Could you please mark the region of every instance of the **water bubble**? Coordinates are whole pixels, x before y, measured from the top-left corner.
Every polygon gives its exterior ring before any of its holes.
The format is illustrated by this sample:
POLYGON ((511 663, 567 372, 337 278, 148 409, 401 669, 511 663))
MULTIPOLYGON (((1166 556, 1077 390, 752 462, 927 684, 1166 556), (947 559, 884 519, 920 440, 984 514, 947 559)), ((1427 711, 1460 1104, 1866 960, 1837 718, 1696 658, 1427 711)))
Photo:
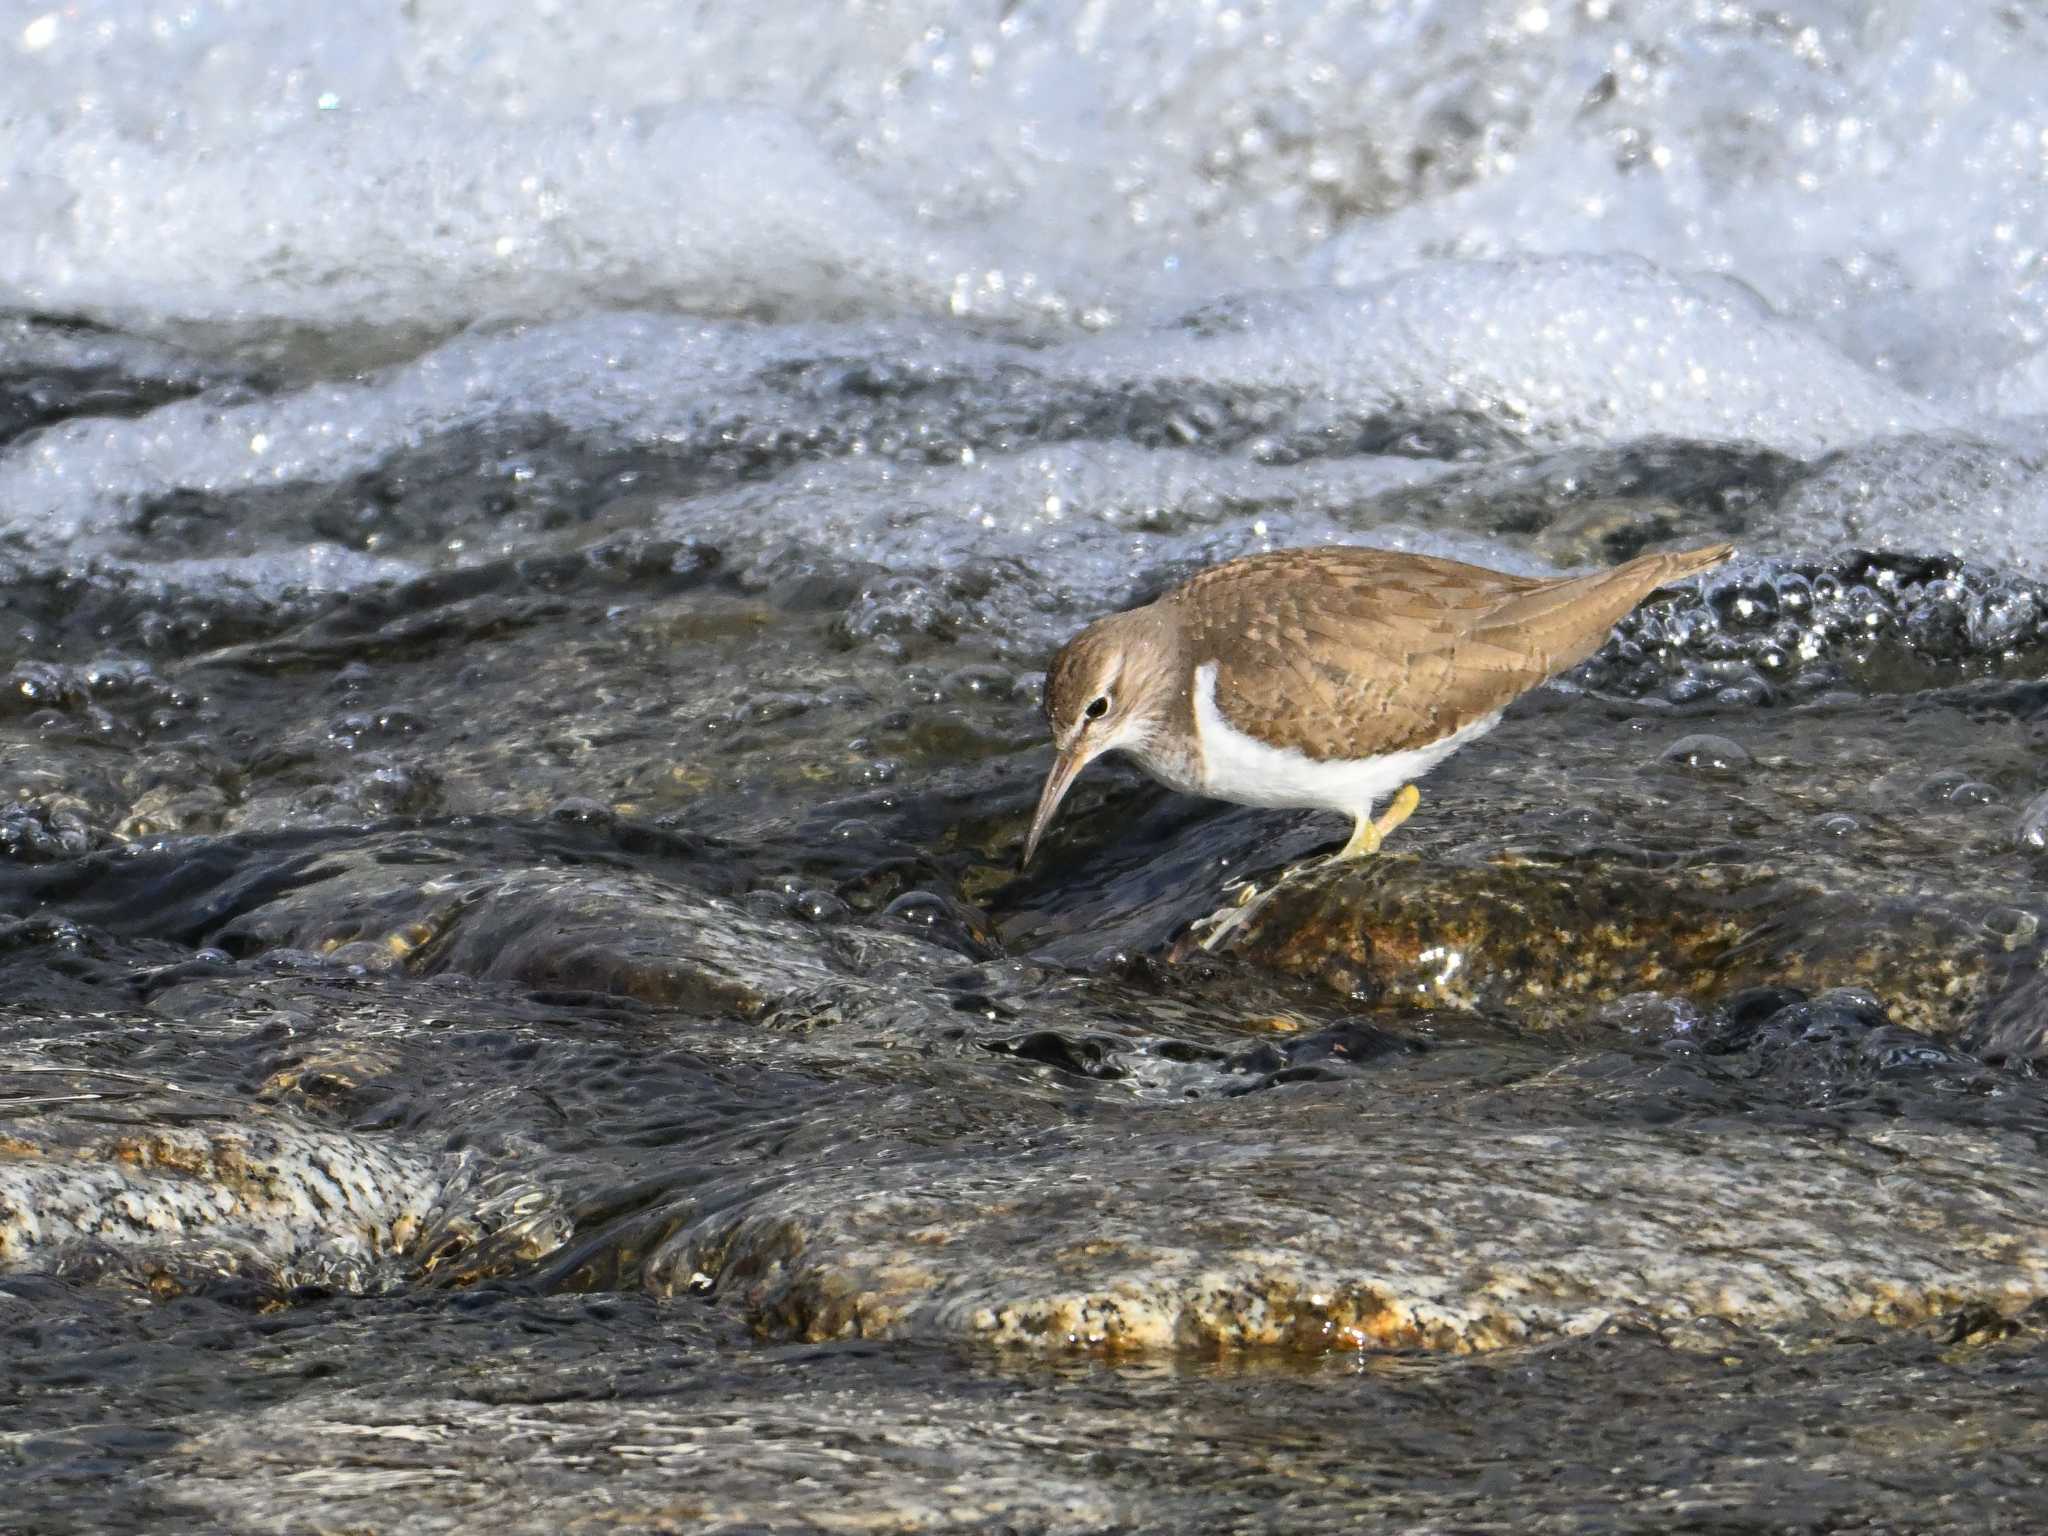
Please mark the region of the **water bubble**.
POLYGON ((946 920, 949 914, 949 905, 944 898, 933 892, 922 890, 913 890, 894 899, 885 910, 886 915, 920 927, 934 927, 946 920))
POLYGON ((2048 792, 2043 792, 2030 800, 2015 823, 2014 838, 2016 846, 2023 851, 2039 853, 2048 850, 2048 792))
POLYGON ((915 889, 896 897, 884 910, 885 916, 915 928, 936 942, 977 957, 992 953, 994 948, 977 912, 931 890, 915 889))
POLYGON ((91 823, 85 803, 54 797, 33 803, 11 803, 0 809, 0 856, 26 863, 49 862, 74 857, 104 843, 105 835, 91 823))
POLYGON ((394 708, 377 712, 371 717, 370 726, 378 735, 389 737, 403 737, 420 733, 427 728, 427 720, 413 711, 400 708, 394 708))
POLYGON ((1703 1016, 1699 1006, 1687 999, 1654 992, 1641 992, 1621 996, 1601 1007, 1595 1015, 1596 1022, 1629 1034, 1650 1039, 1666 1039, 1690 1035, 1700 1026, 1703 1016))
POLYGON ((1771 694, 1770 687, 1759 679, 1723 686, 1714 695, 1716 704, 1725 707, 1754 707, 1768 702, 1771 694))
POLYGON ((795 692, 766 692, 751 696, 741 703, 735 713, 739 721, 752 724, 766 724, 793 718, 809 711, 817 701, 812 696, 795 692))
POLYGON ((763 918, 780 918, 788 915, 790 903, 781 893, 774 890, 762 889, 746 893, 741 899, 741 903, 751 916, 763 918))
POLYGON ((819 923, 835 922, 850 915, 851 909, 847 902, 830 890, 813 888, 801 891, 790 905, 794 913, 808 921, 819 923))
MULTIPOLYGON (((1850 674, 1859 682, 1890 687, 1919 678, 1930 663, 1970 675, 2028 669, 2048 640, 2048 594, 2032 582, 1954 562, 1899 555, 1851 553, 1818 570, 1770 562, 1739 581, 1723 580, 1700 592, 1680 592, 1658 598, 1620 621, 1615 640, 1587 665, 1594 688, 1638 695, 1660 693, 1676 704, 1699 702, 1748 681, 1715 665, 1741 663, 1750 676, 1768 677, 1773 686, 1804 692, 1850 674)), ((1771 701, 1727 694, 1729 704, 1771 701)))
POLYGON ((348 794, 365 813, 380 816, 417 816, 431 813, 439 803, 441 779, 437 771, 423 764, 407 764, 384 761, 375 763, 368 773, 350 783, 348 794))
POLYGON ((1968 615, 1961 590, 1952 583, 1944 583, 1920 602, 1908 609, 1901 621, 1901 629, 1912 648, 1923 656, 1941 659, 1955 659, 1969 654, 1968 615))
POLYGON ((1693 664, 1688 663, 1684 672, 1665 686, 1663 696, 1672 704, 1682 706, 1703 702, 1718 691, 1719 685, 1716 679, 1693 664))
POLYGON ((951 698, 979 698, 1008 699, 1014 688, 1014 677, 1004 669, 991 665, 977 665, 958 669, 946 677, 942 685, 943 692, 951 698))
POLYGON ((325 956, 326 962, 331 966, 373 974, 397 974, 404 969, 403 957, 387 945, 371 940, 355 940, 337 947, 325 956))
POLYGON ((1725 624, 1735 628, 1750 629, 1767 627, 1777 619, 1780 609, 1779 594, 1770 582, 1753 580, 1718 582, 1706 592, 1706 601, 1725 624))
POLYGON ((2002 652, 2036 639, 2044 621, 2042 599, 2033 591, 2016 588, 1985 594, 1970 608, 1966 623, 1967 636, 1972 647, 1982 652, 2002 652))
POLYGON ((1749 752, 1737 742, 1727 737, 1708 733, 1697 733, 1682 737, 1663 750, 1659 760, 1700 775, 1712 777, 1738 777, 1754 762, 1749 752))
POLYGON ((1998 792, 1991 786, 1975 779, 1962 770, 1949 769, 1936 773, 1922 784, 1918 793, 1921 800, 1969 806, 1996 803, 1998 792))

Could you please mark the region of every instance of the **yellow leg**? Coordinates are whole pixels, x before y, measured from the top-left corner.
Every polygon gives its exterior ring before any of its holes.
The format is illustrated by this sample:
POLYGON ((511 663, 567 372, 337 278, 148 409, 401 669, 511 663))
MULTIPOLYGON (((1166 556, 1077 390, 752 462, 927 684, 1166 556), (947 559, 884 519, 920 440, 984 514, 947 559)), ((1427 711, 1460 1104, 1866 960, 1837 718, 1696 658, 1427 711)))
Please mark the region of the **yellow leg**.
POLYGON ((1351 837, 1332 862, 1340 862, 1376 853, 1386 837, 1406 821, 1420 804, 1420 794, 1413 784, 1402 786, 1380 817, 1372 819, 1361 817, 1357 820, 1351 837))
POLYGON ((1401 787, 1379 818, 1359 817, 1345 847, 1328 861, 1312 861, 1289 868, 1273 886, 1262 891, 1248 884, 1236 890, 1234 907, 1218 911, 1194 924, 1189 932, 1203 951, 1214 951, 1235 931, 1253 919, 1287 881, 1337 863, 1377 852, 1386 836, 1403 824, 1420 804, 1420 793, 1412 784, 1401 787))
POLYGON ((1375 824, 1382 840, 1407 821, 1420 804, 1421 797, 1418 789, 1412 783, 1403 786, 1396 794, 1384 812, 1376 819, 1375 824))
POLYGON ((1382 835, 1375 821, 1369 817, 1361 816, 1356 821, 1352 835, 1345 845, 1332 859, 1332 863, 1343 862, 1378 852, 1382 839, 1382 835))

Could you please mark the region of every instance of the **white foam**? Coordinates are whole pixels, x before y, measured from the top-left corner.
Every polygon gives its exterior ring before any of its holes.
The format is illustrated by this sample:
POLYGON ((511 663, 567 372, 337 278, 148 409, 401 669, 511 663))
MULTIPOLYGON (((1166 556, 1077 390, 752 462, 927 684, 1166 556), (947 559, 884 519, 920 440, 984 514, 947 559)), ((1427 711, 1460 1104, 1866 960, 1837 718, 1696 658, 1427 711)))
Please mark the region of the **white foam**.
POLYGON ((1566 257, 1498 262, 1441 262, 1355 289, 1264 296, 1235 306, 1245 322, 1215 335, 1122 333, 1102 345, 1112 370, 1153 382, 1192 376, 1310 391, 1353 410, 1473 415, 1532 445, 1592 443, 1652 435, 1747 441, 1803 455, 1877 435, 1944 425, 1951 413, 1918 401, 1841 356, 1802 324, 1783 319, 1733 284, 1713 279, 1685 281, 1630 258, 1566 257))
POLYGON ((1551 447, 1659 436, 1754 441, 1804 455, 1905 431, 1943 431, 1949 418, 1891 388, 1732 289, 1683 284, 1637 262, 1581 260, 1439 265, 1361 291, 1255 295, 1190 325, 1174 320, 1045 348, 905 328, 721 324, 652 314, 604 315, 454 339, 415 361, 344 383, 313 383, 271 396, 195 396, 130 419, 75 419, 0 451, 0 506, 20 548, 55 558, 124 551, 123 532, 137 504, 176 493, 224 496, 280 487, 332 485, 471 430, 527 420, 537 441, 570 433, 682 455, 720 451, 735 423, 764 437, 824 433, 845 463, 793 467, 789 482, 729 492, 730 517, 700 498, 689 518, 700 537, 758 543, 806 536, 849 557, 897 563, 915 546, 922 562, 1055 552, 1079 522, 1181 531, 1230 524, 1243 506, 1265 522, 1226 541, 1310 542, 1366 532, 1354 509, 1445 467, 1441 462, 1353 455, 1298 464, 1246 462, 1266 437, 1283 444, 1390 418, 1551 447), (1187 426, 1188 448, 1141 450, 1117 439, 1001 450, 1014 402, 994 382, 1007 379, 1052 415, 1138 399, 1210 399, 1226 419, 1187 426), (832 382, 847 367, 944 387, 876 402, 832 382), (958 464, 894 463, 871 437, 960 442, 958 464), (1201 447, 1217 431, 1225 454, 1201 447))
MULTIPOLYGON (((84 316, 333 377, 268 399, 184 401, 129 421, 78 421, 0 452, 0 518, 27 550, 119 554, 121 518, 161 492, 331 484, 444 435, 524 416, 613 439, 688 447, 736 417, 805 432, 836 411, 849 458, 870 452, 851 405, 790 391, 776 370, 834 353, 970 383, 1024 375, 1049 399, 1205 396, 1275 424, 1270 467, 1081 445, 1053 450, 1063 475, 1127 475, 1199 522, 1198 473, 1213 473, 1309 526, 1334 521, 1340 471, 1277 461, 1387 421, 1450 434, 1453 453, 1584 447, 1650 437, 1751 442, 1806 459, 1981 438, 2029 457, 2048 403, 2048 293, 2036 231, 2048 225, 2048 29, 2024 15, 1958 19, 1943 8, 1823 8, 1805 21, 1675 0, 1540 6, 1524 0, 1435 0, 1366 11, 1332 0, 1166 13, 1083 0, 967 15, 937 0, 880 0, 775 26, 736 0, 503 7, 490 1, 107 0, 85 12, 28 3, 0 21, 0 305, 84 316)), ((1945 536, 2038 561, 2023 464, 2010 499, 1944 481, 1945 536)), ((938 505, 992 504, 1000 528, 1029 523, 1029 478, 995 433, 975 465, 929 472, 938 505)), ((198 381, 197 366, 119 341, 111 367, 198 381)), ((53 366, 47 333, 26 353, 0 335, 0 360, 53 366)), ((803 519, 799 482, 775 515, 803 519)))
POLYGON ((1736 277, 1870 367, 1946 395, 2042 346, 2048 325, 2037 232, 2048 220, 2048 30, 2028 13, 1823 6, 1804 16, 1665 0, 1618 5, 1439 0, 1364 9, 1336 0, 1167 11, 1078 0, 968 14, 935 0, 807 9, 801 24, 774 24, 738 0, 674 8, 657 0, 564 0, 539 8, 466 0, 315 5, 309 0, 104 0, 83 13, 30 1, 0 23, 1 290, 16 302, 140 321, 198 321, 255 336, 282 319, 320 328, 421 327, 639 303, 715 312, 1096 316, 1245 287, 1367 283, 1444 256, 1633 252, 1673 272, 1710 268, 1736 277))
POLYGON ((654 306, 721 315, 761 310, 834 315, 877 306, 936 312, 974 308, 975 287, 943 237, 921 233, 837 172, 790 120, 769 111, 662 109, 505 124, 466 122, 443 110, 409 106, 384 111, 371 132, 344 116, 323 117, 271 136, 252 153, 202 154, 95 138, 49 146, 60 175, 70 172, 58 215, 0 225, 0 294, 43 311, 82 312, 144 329, 168 321, 254 335, 285 325, 331 330, 445 331, 474 320, 548 315, 588 308, 654 306))

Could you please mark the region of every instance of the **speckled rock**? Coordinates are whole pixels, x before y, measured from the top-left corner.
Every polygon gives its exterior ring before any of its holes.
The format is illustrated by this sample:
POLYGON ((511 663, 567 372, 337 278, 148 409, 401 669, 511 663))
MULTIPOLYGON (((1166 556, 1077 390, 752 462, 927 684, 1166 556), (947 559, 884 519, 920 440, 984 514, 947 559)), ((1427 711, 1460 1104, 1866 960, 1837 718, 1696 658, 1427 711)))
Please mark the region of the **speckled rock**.
POLYGON ((27 1108, 0 1128, 0 1271, 64 1272, 138 1285, 166 1294, 228 1274, 279 1293, 305 1284, 356 1292, 394 1288, 429 1276, 475 1278, 533 1260, 561 1243, 569 1231, 558 1200, 519 1166, 494 1167, 474 1155, 435 1155, 381 1138, 326 1129, 288 1112, 223 1103, 121 1073, 111 1082, 91 1071, 44 1067, 30 1075, 17 1066, 0 1069, 0 1083, 32 1090, 10 1100, 27 1108))
POLYGON ((883 1193, 872 1169, 827 1170, 680 1232, 653 1258, 648 1277, 659 1290, 714 1290, 769 1335, 803 1338, 941 1337, 1035 1350, 1123 1352, 1414 1348, 1467 1352, 1586 1333, 1622 1316, 1683 1324, 1711 1318, 1767 1328, 1818 1328, 1860 1319, 1899 1324, 1972 1303, 2012 1312, 2048 1293, 2048 1175, 2024 1138, 1869 1126, 1826 1133, 1743 1125, 1658 1131, 1582 1125, 1544 1129, 1411 1120, 1358 1094, 1324 1089, 1213 1106, 1144 1135, 1117 1134, 1092 1153, 1084 1129, 1046 1138, 979 1165, 904 1166, 883 1193))
POLYGON ((1762 864, 1708 863, 1658 871, 1595 857, 1539 862, 1507 855, 1477 865, 1441 864, 1410 853, 1388 856, 1283 882, 1227 939, 1232 951, 1263 966, 1312 979, 1365 1001, 1429 1008, 1509 1008, 1536 1025, 1582 1018, 1588 1005, 1650 990, 1705 996, 1765 983, 1815 990, 1860 986, 1883 997, 1900 1021, 1935 1036, 1956 1034, 1975 1018, 2010 958, 1979 912, 1937 899, 1877 903, 1762 864))
POLYGON ((249 1123, 112 1127, 74 1121, 16 1121, 0 1139, 0 1270, 46 1269, 76 1263, 96 1250, 110 1251, 158 1289, 171 1284, 181 1266, 257 1273, 276 1286, 317 1283, 359 1290, 410 1267, 403 1261, 432 1224, 454 1168, 364 1139, 318 1130, 280 1115, 249 1123))

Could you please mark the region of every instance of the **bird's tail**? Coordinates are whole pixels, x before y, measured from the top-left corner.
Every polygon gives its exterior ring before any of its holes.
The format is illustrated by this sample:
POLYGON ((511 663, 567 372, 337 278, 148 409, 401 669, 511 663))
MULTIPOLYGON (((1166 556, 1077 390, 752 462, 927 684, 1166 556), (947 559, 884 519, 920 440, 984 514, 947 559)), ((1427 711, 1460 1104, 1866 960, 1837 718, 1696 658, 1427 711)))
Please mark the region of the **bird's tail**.
POLYGON ((1735 553, 1733 544, 1723 543, 1684 551, 1648 553, 1603 572, 1547 583, 1517 596, 1490 615, 1488 627, 1509 626, 1545 656, 1552 671, 1560 671, 1586 659, 1603 643, 1613 625, 1658 587, 1716 567, 1735 553))
POLYGON ((1641 572, 1644 577, 1640 589, 1644 595, 1658 587, 1719 566, 1733 555, 1736 547, 1731 543, 1722 543, 1683 551, 1648 553, 1626 563, 1607 574, 1617 576, 1641 572))

